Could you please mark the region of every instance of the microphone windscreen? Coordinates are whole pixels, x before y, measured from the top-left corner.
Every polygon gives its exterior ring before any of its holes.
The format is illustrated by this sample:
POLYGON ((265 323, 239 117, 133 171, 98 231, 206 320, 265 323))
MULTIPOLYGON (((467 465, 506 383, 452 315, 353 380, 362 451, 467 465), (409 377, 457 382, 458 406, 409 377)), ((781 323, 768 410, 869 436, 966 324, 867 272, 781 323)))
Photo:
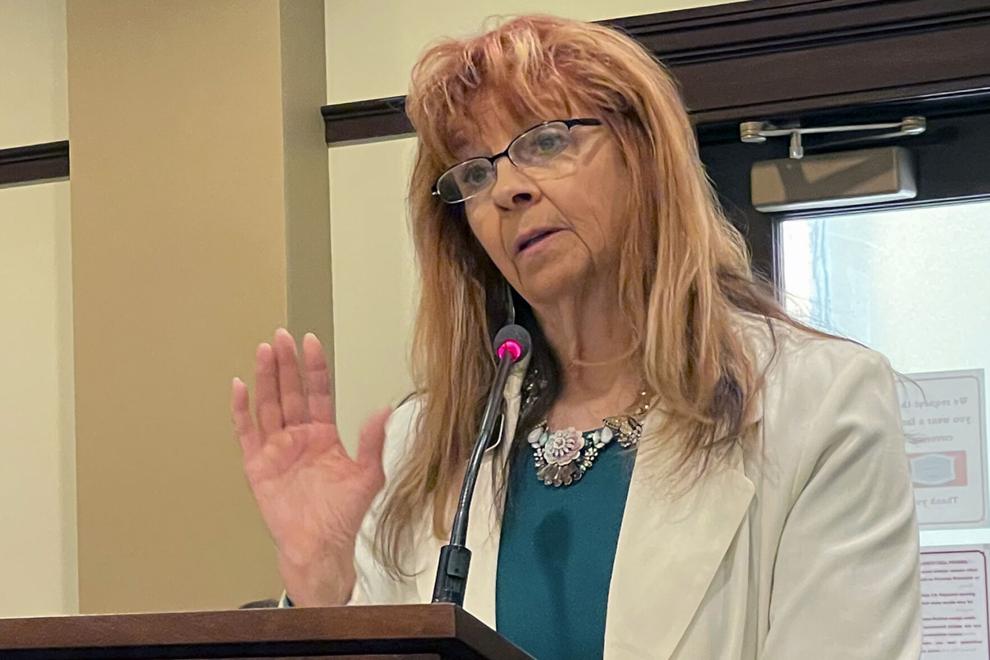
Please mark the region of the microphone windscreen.
POLYGON ((527 355, 531 348, 531 339, 527 330, 521 326, 516 324, 510 324, 502 327, 496 335, 493 345, 497 356, 501 359, 503 354, 507 351, 512 355, 513 362, 517 362, 527 355))

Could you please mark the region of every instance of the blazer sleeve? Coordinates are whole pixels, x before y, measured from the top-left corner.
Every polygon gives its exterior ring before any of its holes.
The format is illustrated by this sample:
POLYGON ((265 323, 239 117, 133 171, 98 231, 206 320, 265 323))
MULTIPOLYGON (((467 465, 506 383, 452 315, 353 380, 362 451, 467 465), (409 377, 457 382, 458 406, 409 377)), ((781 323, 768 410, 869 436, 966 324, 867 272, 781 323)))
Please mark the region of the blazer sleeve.
MULTIPOLYGON (((383 464, 385 475, 385 486, 376 498, 364 520, 356 541, 355 564, 357 580, 349 604, 392 604, 415 603, 419 600, 414 577, 392 576, 379 562, 373 545, 379 520, 390 489, 394 486, 397 473, 406 457, 409 446, 413 439, 415 428, 420 412, 420 401, 416 398, 409 398, 395 409, 389 419, 386 428, 386 439, 383 454, 383 464)), ((403 569, 410 572, 413 568, 403 564, 403 569)))
POLYGON ((791 660, 797 658, 841 658, 845 660, 916 659, 921 655, 919 537, 894 377, 885 357, 857 347, 838 370, 807 425, 807 438, 793 438, 805 447, 798 460, 793 487, 793 503, 780 536, 770 599, 769 627, 762 660, 791 660))

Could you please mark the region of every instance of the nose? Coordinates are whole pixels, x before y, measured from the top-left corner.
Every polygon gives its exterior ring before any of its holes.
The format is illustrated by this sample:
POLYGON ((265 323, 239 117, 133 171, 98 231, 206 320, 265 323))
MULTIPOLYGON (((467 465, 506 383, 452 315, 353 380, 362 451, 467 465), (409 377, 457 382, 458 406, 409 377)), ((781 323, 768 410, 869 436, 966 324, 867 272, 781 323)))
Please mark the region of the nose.
POLYGON ((516 210, 534 204, 539 200, 541 193, 539 188, 533 180, 527 176, 506 157, 499 159, 496 164, 496 179, 491 192, 493 201, 500 207, 507 210, 516 210))

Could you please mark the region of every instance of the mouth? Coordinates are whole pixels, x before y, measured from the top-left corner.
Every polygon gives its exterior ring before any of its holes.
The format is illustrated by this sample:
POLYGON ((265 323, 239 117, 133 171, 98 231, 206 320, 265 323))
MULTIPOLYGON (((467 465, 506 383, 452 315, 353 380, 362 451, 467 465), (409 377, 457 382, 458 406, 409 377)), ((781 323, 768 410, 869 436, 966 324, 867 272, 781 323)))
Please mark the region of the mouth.
POLYGON ((551 236, 561 231, 561 228, 543 228, 534 230, 527 232, 518 238, 515 245, 516 254, 519 254, 537 245, 551 236))

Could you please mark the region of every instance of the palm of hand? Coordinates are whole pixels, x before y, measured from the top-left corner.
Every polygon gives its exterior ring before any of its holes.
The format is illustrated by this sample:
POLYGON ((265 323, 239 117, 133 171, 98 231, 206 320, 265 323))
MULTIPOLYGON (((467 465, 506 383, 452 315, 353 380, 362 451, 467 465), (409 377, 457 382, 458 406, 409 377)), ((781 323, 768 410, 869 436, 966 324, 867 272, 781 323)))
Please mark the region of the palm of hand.
POLYGON ((245 463, 245 472, 265 522, 280 547, 296 549, 302 554, 317 552, 317 548, 310 547, 318 540, 343 549, 351 543, 371 502, 384 482, 380 469, 366 468, 349 456, 340 441, 335 426, 323 423, 312 422, 287 427, 269 437, 261 451, 245 463))

